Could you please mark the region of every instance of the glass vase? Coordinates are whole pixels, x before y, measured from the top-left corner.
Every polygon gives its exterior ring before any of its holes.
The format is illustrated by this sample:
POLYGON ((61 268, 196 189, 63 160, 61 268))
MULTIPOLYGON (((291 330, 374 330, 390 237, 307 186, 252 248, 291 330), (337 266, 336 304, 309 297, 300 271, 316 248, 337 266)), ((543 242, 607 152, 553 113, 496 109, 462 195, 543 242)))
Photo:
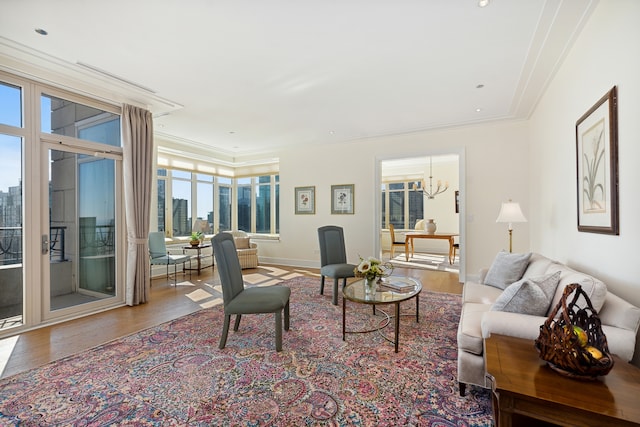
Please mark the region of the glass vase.
POLYGON ((375 278, 365 278, 365 297, 370 298, 374 296, 376 292, 377 284, 377 278, 373 277, 375 278))

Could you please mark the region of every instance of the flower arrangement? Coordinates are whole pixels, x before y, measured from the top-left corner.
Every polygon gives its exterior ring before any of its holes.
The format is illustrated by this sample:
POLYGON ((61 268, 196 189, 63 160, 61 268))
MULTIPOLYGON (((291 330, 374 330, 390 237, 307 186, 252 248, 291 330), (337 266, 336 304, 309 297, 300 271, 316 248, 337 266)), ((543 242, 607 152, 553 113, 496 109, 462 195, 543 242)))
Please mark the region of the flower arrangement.
POLYGON ((368 280, 374 280, 378 278, 389 276, 393 270, 393 265, 388 262, 383 262, 378 259, 373 257, 369 257, 366 259, 360 257, 360 262, 354 270, 355 277, 362 277, 368 280))

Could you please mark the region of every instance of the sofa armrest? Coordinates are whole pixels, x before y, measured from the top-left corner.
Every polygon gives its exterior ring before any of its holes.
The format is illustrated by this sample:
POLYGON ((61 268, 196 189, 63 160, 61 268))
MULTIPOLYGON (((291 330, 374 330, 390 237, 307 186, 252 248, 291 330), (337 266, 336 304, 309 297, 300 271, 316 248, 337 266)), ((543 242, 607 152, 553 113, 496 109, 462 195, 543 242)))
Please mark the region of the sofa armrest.
POLYGON ((539 336, 540 330, 540 326, 545 322, 546 317, 528 315, 517 313, 497 311, 488 311, 482 316, 481 327, 483 338, 488 338, 492 333, 514 337, 534 340, 539 336))
POLYGON ((479 274, 478 283, 483 284, 489 269, 487 268, 482 268, 479 270, 479 274))
POLYGON ((608 292, 605 298, 605 301, 598 314, 603 325, 608 325, 629 330, 636 334, 640 326, 640 309, 623 299, 610 292, 608 292))

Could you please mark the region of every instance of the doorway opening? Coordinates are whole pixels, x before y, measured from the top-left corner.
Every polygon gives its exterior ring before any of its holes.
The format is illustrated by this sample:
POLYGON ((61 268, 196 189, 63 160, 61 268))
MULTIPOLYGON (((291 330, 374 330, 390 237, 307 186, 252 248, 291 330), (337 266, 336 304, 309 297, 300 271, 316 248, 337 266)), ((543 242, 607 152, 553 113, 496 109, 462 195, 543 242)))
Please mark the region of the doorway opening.
POLYGON ((379 172, 381 193, 380 198, 380 253, 383 260, 389 260, 396 266, 451 272, 460 274, 463 269, 461 244, 463 229, 461 198, 461 154, 438 154, 381 160, 379 172))

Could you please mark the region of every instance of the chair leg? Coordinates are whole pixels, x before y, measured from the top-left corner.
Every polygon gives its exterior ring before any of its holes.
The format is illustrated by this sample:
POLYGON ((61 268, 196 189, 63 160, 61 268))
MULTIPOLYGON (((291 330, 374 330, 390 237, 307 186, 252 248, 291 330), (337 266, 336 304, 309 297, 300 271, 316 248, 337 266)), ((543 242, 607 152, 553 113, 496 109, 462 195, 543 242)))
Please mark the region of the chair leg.
POLYGON ((459 393, 461 397, 464 397, 466 392, 466 384, 461 382, 459 382, 459 393))
POLYGON ((333 305, 337 305, 338 303, 338 283, 339 279, 337 278, 334 279, 333 292, 332 301, 333 305))
POLYGON ((174 263, 174 286, 177 287, 177 263, 174 263))
POLYGON ((275 331, 276 347, 276 351, 279 352, 282 350, 282 312, 280 311, 276 311, 275 314, 275 331))
POLYGON ((394 257, 395 248, 392 242, 390 250, 391 254, 391 259, 395 258, 394 257))
POLYGON ((289 306, 289 301, 287 301, 287 303, 284 308, 284 328, 287 332, 289 330, 290 326, 290 318, 289 311, 290 313, 289 306))
POLYGON ((324 288, 325 282, 325 276, 321 276, 321 283, 320 290, 320 294, 323 295, 324 288))
POLYGON ((219 349, 223 349, 225 347, 229 328, 231 315, 230 317, 230 315, 225 314, 223 326, 223 329, 221 337, 219 344, 219 349))
POLYGON ((234 327, 234 329, 232 330, 236 331, 238 330, 241 318, 241 314, 237 314, 236 317, 234 327))

